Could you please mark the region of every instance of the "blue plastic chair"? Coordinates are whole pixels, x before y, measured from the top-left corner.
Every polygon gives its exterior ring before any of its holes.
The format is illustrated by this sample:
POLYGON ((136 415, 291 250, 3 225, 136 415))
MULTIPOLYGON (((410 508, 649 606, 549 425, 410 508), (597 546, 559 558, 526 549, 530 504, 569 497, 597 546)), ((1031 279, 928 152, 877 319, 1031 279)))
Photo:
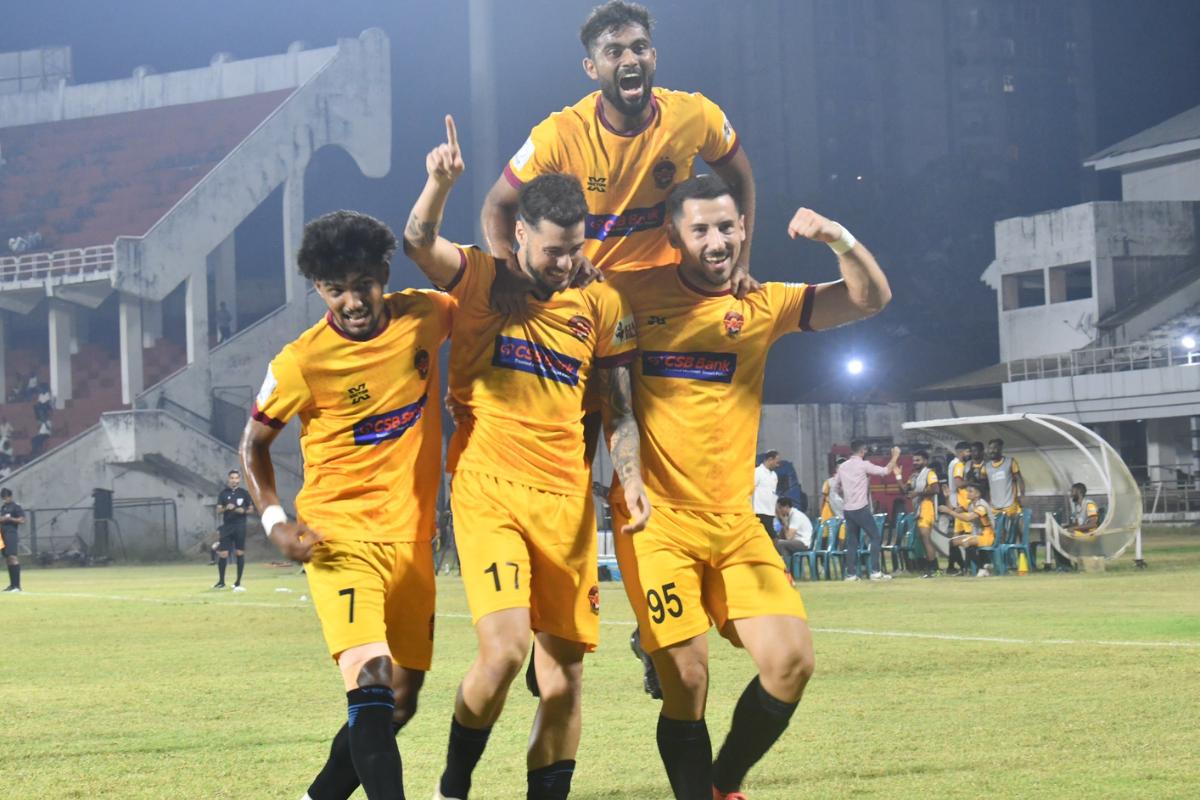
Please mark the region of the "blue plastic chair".
POLYGON ((822 526, 825 532, 825 547, 817 553, 821 557, 826 580, 833 580, 832 563, 837 560, 839 578, 844 575, 844 561, 846 553, 838 543, 838 534, 843 521, 841 517, 834 517, 825 521, 822 526))
POLYGON ((818 562, 825 526, 818 524, 813 535, 812 549, 805 551, 792 553, 789 562, 789 569, 795 580, 803 580, 804 565, 808 563, 811 580, 815 581, 819 580, 818 562))
MULTIPOLYGON (((1003 546, 1009 527, 1009 518, 1001 514, 993 515, 994 542, 992 546, 977 548, 981 554, 985 554, 991 558, 993 570, 998 576, 1005 573, 1001 555, 1003 546)), ((978 573, 977 565, 972 565, 973 574, 978 573)))
MULTIPOLYGON (((869 537, 865 535, 865 532, 860 532, 860 537, 858 555, 859 575, 870 574, 870 544, 869 537)), ((873 515, 876 527, 881 532, 881 544, 887 517, 887 513, 877 513, 873 515)), ((881 551, 880 569, 883 570, 883 560, 881 551)))
POLYGON ((1019 555, 1023 550, 1031 570, 1035 564, 1033 549, 1030 545, 1030 530, 1032 522, 1032 509, 1023 509, 1019 517, 1010 520, 1008 536, 1006 542, 1001 548, 1001 561, 1006 572, 1010 567, 1010 555, 1011 557, 1011 568, 1016 569, 1019 564, 1019 555))
POLYGON ((908 524, 908 520, 912 515, 907 512, 901 512, 894 517, 892 525, 884 530, 883 540, 881 549, 884 554, 890 554, 892 562, 892 572, 908 571, 903 556, 904 538, 908 524))

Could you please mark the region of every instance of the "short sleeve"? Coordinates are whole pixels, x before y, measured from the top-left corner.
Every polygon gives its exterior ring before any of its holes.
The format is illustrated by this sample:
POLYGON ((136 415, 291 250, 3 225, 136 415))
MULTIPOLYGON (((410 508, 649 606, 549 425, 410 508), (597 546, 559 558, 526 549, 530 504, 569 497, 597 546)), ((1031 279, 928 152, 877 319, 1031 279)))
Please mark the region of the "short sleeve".
MULTIPOLYGON (((422 290, 421 294, 429 300, 433 306, 442 334, 442 341, 449 337, 452 326, 454 312, 457 302, 453 296, 446 292, 422 290)), ((462 268, 463 256, 460 256, 460 271, 462 268)))
POLYGON ((927 479, 927 486, 931 486, 939 483, 938 475, 935 471, 931 470, 927 479))
POLYGON ((461 303, 481 293, 488 292, 496 274, 495 259, 475 246, 456 245, 460 258, 460 265, 458 273, 445 287, 441 287, 456 303, 461 303))
POLYGON ((763 290, 766 294, 773 323, 771 338, 772 342, 789 333, 812 330, 809 326, 814 298, 814 288, 811 284, 801 283, 782 283, 772 282, 764 285, 763 290))
POLYGON ((521 147, 510 159, 504 169, 504 176, 513 187, 519 189, 522 185, 543 174, 563 172, 561 153, 561 139, 557 115, 552 115, 534 127, 521 147))
POLYGON ((632 312, 623 295, 611 287, 601 283, 591 285, 597 293, 597 340, 595 352, 597 367, 608 368, 632 363, 638 348, 635 319, 632 312))
POLYGON ((728 162, 736 153, 740 146, 737 134, 719 106, 701 94, 697 93, 694 95, 699 99, 704 127, 703 143, 699 155, 710 165, 718 166, 728 162))
POLYGON ((1016 458, 1012 458, 1012 466, 1011 470, 1013 474, 1020 474, 1020 469, 1019 464, 1016 458))
POLYGON ((252 417, 259 422, 277 429, 282 429, 291 418, 311 404, 312 396, 292 349, 289 347, 280 352, 270 364, 253 406, 252 417))
POLYGON ((1098 507, 1094 502, 1089 500, 1087 503, 1087 515, 1090 519, 1090 517, 1098 517, 1098 507))

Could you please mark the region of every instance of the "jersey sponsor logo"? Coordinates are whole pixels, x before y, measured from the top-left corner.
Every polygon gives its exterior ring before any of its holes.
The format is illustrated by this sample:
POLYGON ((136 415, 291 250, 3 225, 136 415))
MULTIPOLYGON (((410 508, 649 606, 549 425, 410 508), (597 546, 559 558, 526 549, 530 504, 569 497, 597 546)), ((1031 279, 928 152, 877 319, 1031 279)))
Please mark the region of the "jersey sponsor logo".
POLYGON ((365 383, 360 383, 351 387, 347 390, 348 398, 353 406, 365 401, 370 400, 370 396, 369 391, 365 383))
POLYGON ((511 159, 511 164, 515 171, 523 169, 533 155, 535 150, 535 145, 531 137, 529 137, 511 159))
POLYGON ((626 316, 619 320, 615 332, 614 337, 616 344, 623 345, 636 340, 636 322, 632 316, 626 316))
POLYGON ((595 177, 589 176, 587 179, 587 190, 602 193, 606 193, 607 183, 607 177, 595 177))
POLYGON ((730 383, 736 370, 737 355, 732 353, 642 351, 642 371, 644 376, 690 379, 718 383, 730 383))
POLYGON ((356 423, 353 428, 355 445, 375 445, 385 441, 399 438, 421 420, 428 395, 422 395, 419 400, 397 409, 365 418, 356 423))
POLYGON ((726 335, 732 339, 737 339, 741 332, 744 326, 744 318, 741 313, 734 311, 728 311, 723 318, 723 325, 726 335))
POLYGON ((581 341, 587 341, 593 330, 592 322, 585 317, 579 315, 575 315, 569 319, 567 325, 573 335, 581 341))
POLYGON ((548 347, 518 338, 500 335, 496 336, 492 365, 529 373, 571 386, 578 386, 581 361, 556 351, 548 347))
POLYGON ((628 209, 621 214, 588 214, 585 218, 585 238, 603 241, 612 236, 619 237, 628 236, 643 231, 659 228, 665 223, 665 201, 649 208, 628 209))
POLYGON ((660 189, 664 189, 670 186, 673 182, 676 171, 676 166, 670 160, 664 160, 655 165, 652 174, 655 185, 660 189))
POLYGON ((422 348, 416 352, 414 359, 414 367, 422 379, 427 379, 430 366, 430 359, 429 352, 422 348))
POLYGON ((270 398, 277 386, 277 381, 270 366, 268 366, 267 372, 256 398, 256 403, 260 408, 265 405, 270 398))

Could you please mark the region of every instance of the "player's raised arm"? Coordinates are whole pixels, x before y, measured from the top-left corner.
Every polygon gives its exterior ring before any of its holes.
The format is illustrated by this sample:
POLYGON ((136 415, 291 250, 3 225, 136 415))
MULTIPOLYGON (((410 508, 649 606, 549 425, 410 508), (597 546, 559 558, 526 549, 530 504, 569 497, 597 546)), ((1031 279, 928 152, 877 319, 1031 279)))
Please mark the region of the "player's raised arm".
POLYGON ((247 480, 247 487, 257 508, 262 509, 261 518, 264 529, 283 555, 290 560, 307 562, 311 559, 313 547, 324 538, 300 522, 288 520, 277 493, 273 465, 270 454, 270 445, 279 433, 277 429, 251 418, 245 427, 239 449, 243 471, 247 480))
POLYGON ((629 523, 621 528, 621 533, 632 534, 642 530, 650 517, 650 504, 644 488, 640 456, 640 435, 633 409, 632 377, 629 364, 611 366, 598 369, 598 376, 604 389, 604 418, 608 436, 608 444, 615 471, 620 480, 630 517, 629 523))
POLYGON ((871 252, 841 225, 807 208, 799 208, 788 226, 788 234, 794 239, 803 238, 828 244, 837 254, 842 280, 816 285, 813 299, 813 309, 809 324, 812 330, 829 329, 867 318, 879 312, 890 302, 892 295, 887 279, 871 252))
POLYGON ((445 117, 447 141, 431 150, 426 157, 428 179, 412 210, 403 235, 405 252, 437 287, 446 287, 454 280, 461 266, 461 255, 457 247, 438 235, 447 199, 453 186, 465 169, 455 125, 451 115, 445 117))
POLYGON ((502 173, 485 198, 481 212, 481 228, 490 253, 496 258, 507 263, 512 262, 514 247, 513 239, 518 206, 518 190, 509 181, 502 173))
POLYGON ((750 161, 743 148, 739 148, 728 161, 711 165, 714 173, 728 184, 735 196, 744 219, 745 236, 737 262, 734 266, 731 276, 731 289, 737 298, 743 298, 747 292, 759 289, 761 285, 749 274, 751 246, 754 228, 756 197, 755 183, 750 161))

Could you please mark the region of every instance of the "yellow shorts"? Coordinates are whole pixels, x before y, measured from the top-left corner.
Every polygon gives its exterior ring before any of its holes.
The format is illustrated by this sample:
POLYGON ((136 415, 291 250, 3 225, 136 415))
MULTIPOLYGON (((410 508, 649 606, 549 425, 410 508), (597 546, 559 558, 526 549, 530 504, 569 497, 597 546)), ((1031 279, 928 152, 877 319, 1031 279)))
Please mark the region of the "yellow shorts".
POLYGON ((1015 517, 1021 514, 1022 509, 1019 503, 1014 503, 1013 505, 1001 508, 995 508, 994 511, 998 514, 1008 517, 1015 517))
POLYGON ((415 670, 429 670, 432 658, 436 589, 431 542, 398 543, 341 541, 327 541, 317 546, 305 570, 312 599, 331 655, 335 658, 350 647, 386 641, 396 664, 415 670))
POLYGON ((493 612, 511 608, 530 608, 532 629, 584 644, 593 650, 599 639, 599 594, 597 574, 597 539, 594 508, 590 492, 585 496, 558 494, 474 472, 460 470, 454 475, 451 498, 459 560, 473 622, 493 612))
POLYGON ((933 501, 924 501, 919 504, 917 515, 917 526, 921 528, 931 528, 934 524, 936 516, 936 510, 933 501))
POLYGON ((954 535, 969 534, 972 532, 973 528, 972 524, 955 518, 953 532, 954 530, 954 535))
MULTIPOLYGON (((624 585, 639 625, 643 647, 650 652, 701 635, 713 624, 725 635, 728 620, 779 614, 807 619, 803 600, 789 583, 783 562, 770 539, 762 535, 762 524, 752 512, 721 514, 655 506, 646 529, 631 536, 616 533, 614 543, 624 585)), ((629 520, 623 502, 613 502, 613 527, 616 532, 629 520)))

